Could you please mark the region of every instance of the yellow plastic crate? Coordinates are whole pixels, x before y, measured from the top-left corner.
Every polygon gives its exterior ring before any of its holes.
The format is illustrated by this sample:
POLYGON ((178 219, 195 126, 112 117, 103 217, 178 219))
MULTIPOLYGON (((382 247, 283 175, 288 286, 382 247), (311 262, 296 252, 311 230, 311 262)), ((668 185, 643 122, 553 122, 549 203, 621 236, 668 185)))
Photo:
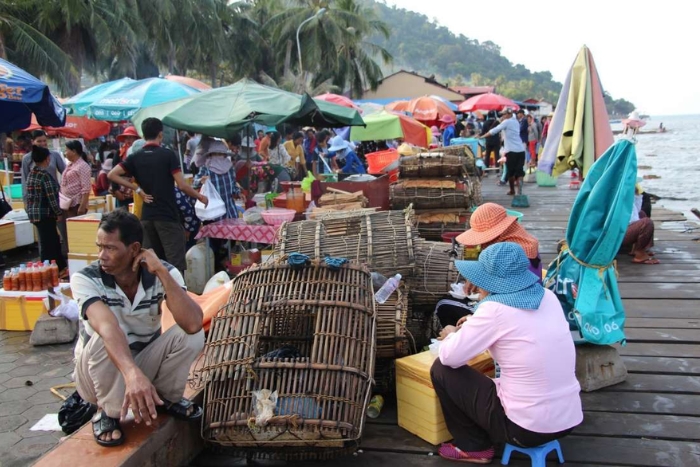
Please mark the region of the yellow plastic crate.
POLYGON ((97 254, 98 250, 96 244, 97 231, 102 215, 99 213, 89 213, 84 215, 71 218, 66 220, 68 239, 69 252, 80 254, 97 254))
MULTIPOLYGON (((428 351, 396 360, 396 387, 398 411, 398 425, 433 445, 438 445, 453 438, 447 428, 438 398, 433 388, 430 376, 430 369, 436 358, 431 352, 428 351)), ((492 375, 494 368, 493 361, 488 353, 484 352, 470 361, 469 365, 485 374, 492 375)))

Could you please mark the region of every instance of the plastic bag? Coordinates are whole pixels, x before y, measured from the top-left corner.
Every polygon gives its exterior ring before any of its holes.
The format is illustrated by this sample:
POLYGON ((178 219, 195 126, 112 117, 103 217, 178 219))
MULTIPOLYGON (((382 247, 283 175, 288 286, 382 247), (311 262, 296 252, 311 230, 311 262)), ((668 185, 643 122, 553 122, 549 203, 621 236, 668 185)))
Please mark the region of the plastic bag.
POLYGON ((58 420, 63 432, 68 435, 74 432, 80 428, 91 419, 97 410, 97 406, 83 400, 77 391, 76 391, 64 401, 58 413, 58 420))
MULTIPOLYGON (((49 311, 49 315, 56 317, 64 317, 71 321, 79 321, 79 307, 76 301, 61 293, 56 295, 49 292, 48 295, 55 300, 61 303, 53 310, 49 311)), ((48 303, 47 304, 46 308, 49 309, 48 303)), ((47 297, 46 301, 49 302, 47 297)))
POLYGON ((219 193, 208 179, 203 185, 201 189, 201 193, 208 198, 208 205, 205 206, 201 201, 197 201, 195 205, 195 212, 198 218, 203 221, 208 221, 220 218, 226 215, 226 206, 219 193))
POLYGON ((257 206, 247 209, 243 215, 243 219, 247 225, 263 225, 265 224, 264 220, 262 216, 263 209, 257 206))
POLYGON ((256 391, 252 391, 254 408, 255 425, 259 427, 266 426, 269 420, 274 416, 278 395, 277 391, 272 392, 268 389, 263 389, 256 391))
POLYGON ((439 354, 440 343, 442 342, 436 339, 431 339, 431 344, 429 345, 429 349, 432 355, 437 357, 439 354))
POLYGON ((312 183, 317 179, 314 177, 312 172, 308 171, 307 174, 301 182, 301 188, 304 193, 310 193, 311 191, 311 187, 312 183))

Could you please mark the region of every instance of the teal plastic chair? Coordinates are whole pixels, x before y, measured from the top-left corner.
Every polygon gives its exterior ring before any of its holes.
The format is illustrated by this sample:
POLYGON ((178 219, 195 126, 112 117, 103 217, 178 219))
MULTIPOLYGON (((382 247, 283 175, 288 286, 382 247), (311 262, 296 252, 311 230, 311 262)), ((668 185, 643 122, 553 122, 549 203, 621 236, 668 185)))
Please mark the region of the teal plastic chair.
POLYGON ((506 444, 505 447, 501 462, 502 465, 508 465, 512 451, 516 451, 528 455, 531 459, 531 463, 532 467, 546 467, 546 458, 549 453, 553 451, 557 452, 559 463, 564 464, 564 459, 563 454, 558 440, 555 440, 536 447, 526 448, 506 444))

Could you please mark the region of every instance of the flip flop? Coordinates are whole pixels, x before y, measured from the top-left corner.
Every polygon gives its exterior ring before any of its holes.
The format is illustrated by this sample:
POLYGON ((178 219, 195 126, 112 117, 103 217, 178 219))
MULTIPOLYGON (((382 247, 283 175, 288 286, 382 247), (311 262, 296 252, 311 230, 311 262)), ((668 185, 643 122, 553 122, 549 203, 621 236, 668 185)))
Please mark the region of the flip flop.
POLYGON ((438 450, 439 456, 447 460, 457 462, 479 464, 487 464, 491 463, 494 455, 494 449, 493 447, 483 451, 471 452, 462 451, 451 443, 443 443, 438 450))
POLYGON ((180 420, 189 421, 195 421, 202 417, 203 413, 203 409, 188 399, 183 398, 179 401, 174 403, 167 400, 161 397, 161 398, 164 403, 162 406, 157 406, 157 411, 168 414, 180 420), (191 409, 191 412, 187 412, 191 409))
POLYGON ((92 423, 93 433, 95 440, 99 445, 106 447, 114 447, 123 444, 125 437, 119 421, 119 419, 112 418, 100 411, 91 420, 92 423), (112 433, 117 430, 121 432, 121 437, 115 440, 113 439, 108 441, 99 439, 99 437, 107 433, 112 433))
POLYGON ((653 265, 658 264, 661 262, 657 259, 652 257, 650 257, 644 260, 637 260, 633 259, 632 262, 636 264, 646 264, 653 265))

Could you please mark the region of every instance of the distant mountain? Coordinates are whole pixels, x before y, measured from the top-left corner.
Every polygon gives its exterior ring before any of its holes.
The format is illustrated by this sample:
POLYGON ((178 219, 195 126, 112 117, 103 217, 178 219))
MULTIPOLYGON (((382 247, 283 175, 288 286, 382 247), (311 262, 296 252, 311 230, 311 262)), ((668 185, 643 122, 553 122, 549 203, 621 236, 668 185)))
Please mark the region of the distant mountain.
MULTIPOLYGON (((392 33, 389 39, 374 36, 373 41, 387 49, 394 56, 394 62, 385 74, 404 69, 428 76, 434 74, 438 80, 453 86, 460 85, 496 85, 496 92, 517 100, 524 100, 530 98, 543 99, 555 105, 563 84, 554 80, 549 71, 533 72, 520 64, 515 65, 502 55, 499 46, 490 41, 480 42, 462 35, 458 36, 445 27, 434 23, 425 15, 400 8, 389 6, 382 2, 373 0, 364 0, 366 4, 371 5, 377 10, 377 16, 391 27, 392 33)), ((617 113, 622 114, 632 112, 623 105, 621 109, 614 109, 616 101, 606 98, 610 114, 617 113)), ((633 105, 625 100, 625 104, 633 105)))

